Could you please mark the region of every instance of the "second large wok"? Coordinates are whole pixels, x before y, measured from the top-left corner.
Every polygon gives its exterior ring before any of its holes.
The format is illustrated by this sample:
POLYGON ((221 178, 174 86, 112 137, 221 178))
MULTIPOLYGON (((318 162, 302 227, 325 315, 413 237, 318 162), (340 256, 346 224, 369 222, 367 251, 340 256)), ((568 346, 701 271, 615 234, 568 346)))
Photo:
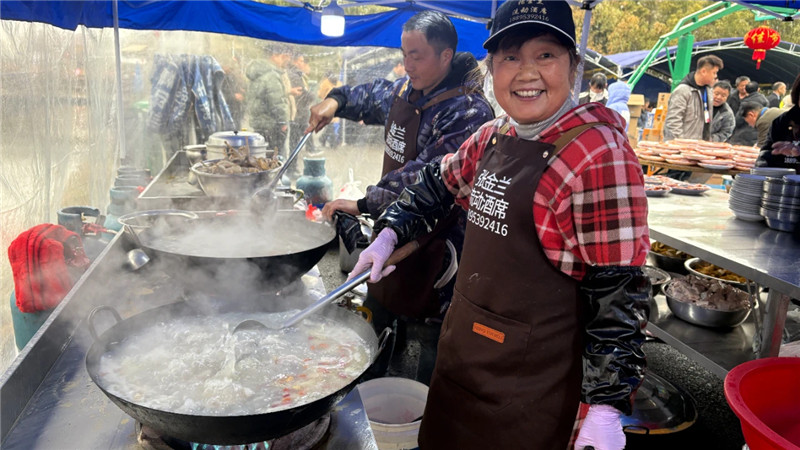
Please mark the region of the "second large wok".
MULTIPOLYGON (((200 311, 189 302, 179 302, 149 310, 122 321, 114 308, 100 307, 92 312, 89 319, 90 330, 95 339, 86 356, 86 368, 91 378, 107 397, 127 414, 143 424, 174 438, 207 444, 236 445, 263 441, 285 435, 302 427, 325 415, 351 391, 361 379, 367 368, 345 386, 333 393, 304 404, 281 410, 258 414, 230 416, 206 416, 182 414, 160 410, 144 406, 130 399, 122 398, 110 392, 99 373, 101 358, 129 335, 158 322, 206 313, 200 311), (94 329, 95 315, 104 310, 109 310, 119 321, 100 335, 94 329)), ((340 307, 330 307, 325 316, 335 319, 339 325, 353 329, 366 343, 372 356, 373 365, 383 345, 388 329, 378 339, 371 325, 357 315, 340 307)), ((261 311, 269 311, 270 306, 262 304, 256 308, 261 311)))
POLYGON ((152 255, 164 260, 163 268, 176 278, 192 285, 202 285, 204 291, 218 292, 213 286, 239 286, 257 281, 259 286, 280 289, 309 271, 324 255, 328 246, 336 237, 335 229, 327 223, 317 223, 307 220, 302 211, 277 211, 266 217, 246 212, 202 217, 173 228, 151 228, 139 233, 138 238, 142 247, 152 255))

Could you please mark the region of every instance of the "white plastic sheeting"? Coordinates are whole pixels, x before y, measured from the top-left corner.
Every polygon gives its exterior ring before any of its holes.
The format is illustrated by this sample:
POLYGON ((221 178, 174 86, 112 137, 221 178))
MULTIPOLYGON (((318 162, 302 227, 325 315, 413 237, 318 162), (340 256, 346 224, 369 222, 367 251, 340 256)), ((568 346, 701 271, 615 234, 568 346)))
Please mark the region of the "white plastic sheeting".
MULTIPOLYGON (((152 126, 153 113, 152 79, 159 80, 158 61, 205 61, 209 67, 222 67, 227 75, 246 85, 245 69, 252 60, 266 58, 264 41, 243 37, 184 31, 152 31, 120 30, 122 105, 122 116, 118 122, 115 45, 113 29, 88 29, 81 26, 75 31, 67 31, 45 24, 2 20, 0 24, 0 203, 0 242, 4 251, 0 266, 0 373, 8 366, 16 354, 9 304, 14 282, 6 251, 12 240, 22 232, 40 223, 57 223, 57 211, 68 206, 93 206, 105 214, 118 166, 123 165, 147 168, 155 175, 173 152, 188 144, 203 142, 210 129, 203 131, 209 122, 198 117, 197 102, 191 97, 188 112, 177 126, 165 131, 152 126), (120 151, 117 130, 122 122, 126 153, 120 151)), ((336 74, 346 83, 364 82, 387 75, 400 52, 394 49, 364 48, 338 48, 292 45, 291 50, 304 56, 310 65, 309 90, 316 93, 317 83, 328 73, 336 74)), ((346 122, 343 127, 346 142, 373 143, 380 149, 381 129, 346 122)), ((221 116, 214 119, 216 128, 225 128, 227 119, 221 116)), ((240 112, 232 118, 247 124, 240 112)))
MULTIPOLYGON (((102 205, 106 200, 116 155, 116 126, 114 120, 114 93, 115 82, 112 35, 109 30, 89 30, 65 31, 48 25, 3 21, 0 28, 0 159, 0 243, 5 252, 13 239, 24 230, 41 223, 56 223, 56 211, 66 205, 102 205)), ((0 281, 2 300, 0 307, 0 367, 5 367, 16 352, 8 303, 13 287, 11 269, 6 255, 0 265, 0 281)))

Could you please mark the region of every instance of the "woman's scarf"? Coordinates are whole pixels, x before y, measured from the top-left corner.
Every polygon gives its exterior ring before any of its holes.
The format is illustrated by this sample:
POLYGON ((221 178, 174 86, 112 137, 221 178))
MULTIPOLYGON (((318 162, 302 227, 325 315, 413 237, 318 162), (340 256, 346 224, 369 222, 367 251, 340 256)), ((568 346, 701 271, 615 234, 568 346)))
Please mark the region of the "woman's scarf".
POLYGON ((574 108, 576 104, 571 94, 561 107, 556 113, 544 120, 530 124, 519 124, 514 119, 509 116, 510 124, 514 127, 519 138, 527 140, 535 140, 539 135, 543 131, 551 126, 568 111, 574 108))

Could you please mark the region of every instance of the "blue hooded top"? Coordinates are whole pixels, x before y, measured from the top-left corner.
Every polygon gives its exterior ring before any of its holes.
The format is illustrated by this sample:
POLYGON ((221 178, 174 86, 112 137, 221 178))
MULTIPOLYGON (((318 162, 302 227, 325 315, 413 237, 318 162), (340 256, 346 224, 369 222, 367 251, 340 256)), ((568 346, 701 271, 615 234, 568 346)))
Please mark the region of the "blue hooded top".
POLYGON ((627 133, 628 125, 630 119, 630 113, 627 105, 631 94, 631 89, 625 82, 619 81, 610 85, 608 89, 609 95, 606 105, 606 107, 618 112, 625 120, 625 129, 627 133))

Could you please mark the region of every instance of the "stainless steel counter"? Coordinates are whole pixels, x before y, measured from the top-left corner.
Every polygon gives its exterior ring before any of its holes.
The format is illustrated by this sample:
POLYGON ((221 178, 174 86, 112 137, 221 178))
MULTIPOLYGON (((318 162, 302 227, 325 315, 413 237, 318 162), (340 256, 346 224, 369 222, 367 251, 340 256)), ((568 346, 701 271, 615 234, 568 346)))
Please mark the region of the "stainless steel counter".
POLYGON ((747 222, 736 219, 728 208, 728 195, 720 190, 713 189, 700 196, 686 196, 671 194, 662 198, 649 198, 649 222, 651 238, 739 274, 769 289, 769 293, 758 309, 754 311, 742 326, 731 330, 714 330, 695 326, 673 316, 661 295, 656 300, 657 309, 652 313, 648 329, 657 336, 697 361, 706 368, 723 377, 733 366, 752 359, 769 356, 777 356, 790 298, 800 298, 800 240, 792 234, 769 229, 764 222, 747 222))
MULTIPOLYGON (((158 260, 153 261, 138 272, 132 272, 121 269, 128 243, 120 234, 108 246, 63 300, 46 322, 0 378, 0 446, 4 449, 139 449, 134 421, 113 404, 89 378, 84 361, 86 353, 93 342, 84 319, 95 306, 109 305, 118 310, 124 319, 145 310, 179 300, 184 289, 160 270, 158 260)), ((321 449, 377 449, 360 397, 356 388, 333 410, 329 437, 321 449)), ((325 289, 316 267, 293 286, 308 293, 308 303, 312 302, 324 294, 325 289)), ((95 320, 101 332, 114 323, 108 316, 108 322, 95 320)))

